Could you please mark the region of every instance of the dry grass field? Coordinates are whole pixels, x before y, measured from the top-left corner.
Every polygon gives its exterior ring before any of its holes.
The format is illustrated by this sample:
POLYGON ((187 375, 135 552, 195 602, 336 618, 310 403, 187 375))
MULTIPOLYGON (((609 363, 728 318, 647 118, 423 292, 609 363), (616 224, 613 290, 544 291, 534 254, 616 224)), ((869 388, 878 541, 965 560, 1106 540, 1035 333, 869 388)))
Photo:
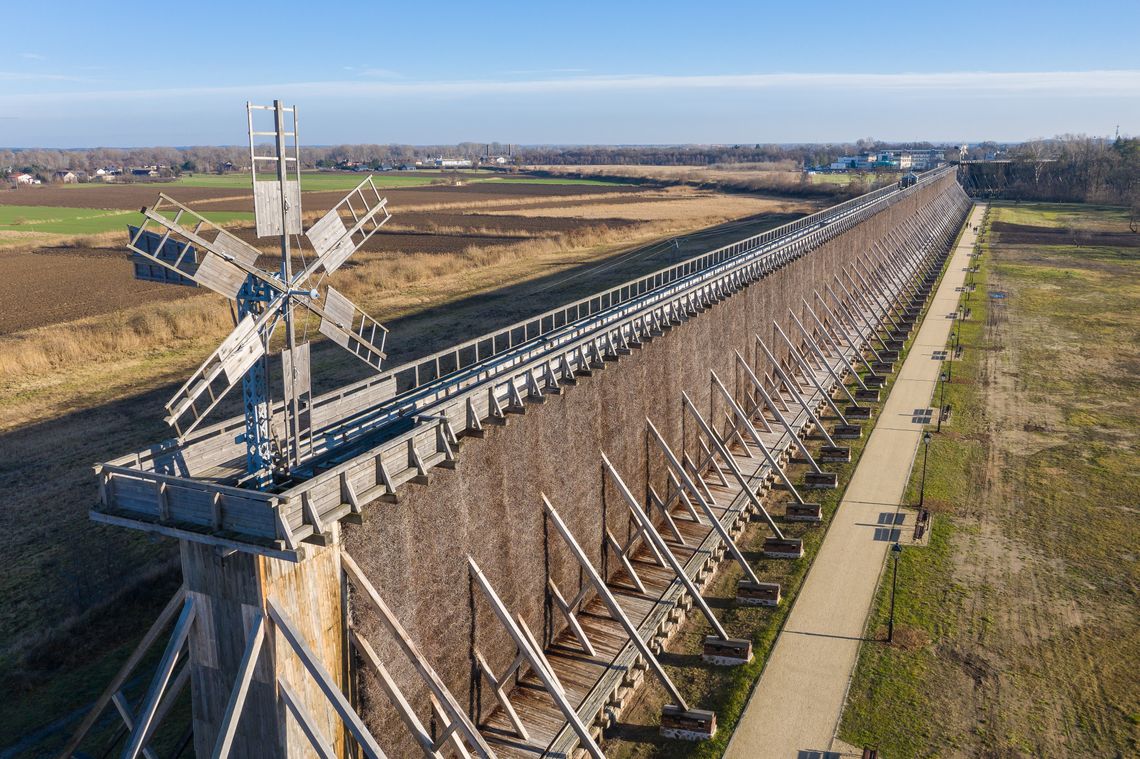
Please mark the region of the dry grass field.
MULTIPOLYGON (((78 241, 60 233, 0 252, 0 272, 21 277, 20 307, 0 314, 0 485, 5 495, 0 525, 8 537, 0 551, 0 685, 15 695, 18 706, 0 711, 0 751, 29 735, 29 746, 56 746, 65 727, 50 724, 91 700, 164 601, 177 577, 172 544, 92 524, 85 515, 95 495, 90 465, 170 436, 162 418, 162 403, 232 327, 227 306, 213 294, 131 280, 122 249, 125 232, 78 241)), ((792 219, 813 206, 680 188, 667 190, 580 185, 487 183, 454 188, 385 189, 394 218, 377 240, 334 276, 334 284, 391 327, 391 366, 668 264, 792 219), (643 212, 656 201, 677 209, 677 218, 643 212), (569 207, 585 209, 580 217, 535 212, 569 207), (675 239, 676 235, 724 223, 714 230, 675 239)), ((130 208, 153 200, 155 187, 89 188, 43 189, 71 207, 99 203, 130 208)), ((317 344, 313 361, 325 388, 362 376, 357 361, 317 344)), ((192 198, 196 207, 241 212, 249 200, 231 188, 177 188, 173 195, 192 198)), ((305 193, 307 212, 332 204, 341 193, 305 193)))
MULTIPOLYGON (((895 647, 867 644, 861 654, 840 735, 854 745, 876 744, 888 757, 1123 757, 1140 755, 1140 568, 1136 494, 1140 489, 1140 270, 1140 236, 1129 232, 1124 209, 1060 205, 994 206, 983 239, 979 286, 969 302, 974 317, 962 326, 963 361, 956 362, 946 396, 954 415, 931 445, 925 500, 935 514, 929 547, 905 550, 900 565, 895 647)), ((886 582, 870 619, 869 633, 880 636, 887 614, 886 582)), ((909 498, 917 501, 917 472, 909 498)))
POLYGON ((807 175, 802 172, 798 163, 790 161, 767 163, 717 164, 702 166, 591 165, 587 166, 543 165, 530 168, 556 177, 560 176, 637 181, 649 181, 728 190, 801 196, 854 195, 866 192, 897 180, 897 175, 867 175, 856 173, 807 175))

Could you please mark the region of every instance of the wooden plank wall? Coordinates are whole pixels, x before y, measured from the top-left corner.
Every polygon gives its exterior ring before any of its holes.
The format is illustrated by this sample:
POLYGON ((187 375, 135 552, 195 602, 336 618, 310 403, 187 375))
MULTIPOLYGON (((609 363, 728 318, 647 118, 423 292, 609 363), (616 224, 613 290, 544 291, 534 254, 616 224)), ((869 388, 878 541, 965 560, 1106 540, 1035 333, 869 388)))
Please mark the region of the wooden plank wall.
MULTIPOLYGON (((759 333, 782 361, 787 352, 771 325, 774 319, 788 328, 787 307, 804 318, 801 297, 810 299, 815 289, 940 192, 953 190, 953 176, 925 188, 809 254, 707 310, 579 384, 514 418, 507 427, 489 427, 485 439, 464 442, 456 471, 434 470, 428 486, 405 485, 399 504, 368 504, 363 526, 345 525, 345 545, 461 702, 486 713, 494 699, 474 689, 472 649, 475 645, 498 671, 513 658, 513 647, 479 593, 470 591, 464 555, 473 555, 512 612, 518 612, 545 642, 562 627, 543 602, 547 573, 568 593, 578 586, 578 570, 563 550, 548 551, 552 539, 545 528, 539 493, 545 491, 596 564, 599 559, 603 520, 617 536, 627 534, 627 520, 616 493, 603 483, 598 452, 604 448, 635 494, 643 497, 649 484, 664 493, 662 456, 648 454, 643 423, 647 414, 674 447, 684 441, 691 455, 697 452, 695 435, 682 427, 680 393, 686 390, 701 410, 720 413, 710 394, 708 369, 714 369, 729 386, 738 381, 733 348, 754 360, 754 334, 759 333)), ((385 661, 395 663, 393 674, 427 721, 426 697, 382 628, 363 606, 352 606, 352 619, 385 661)), ((360 674, 361 709, 374 734, 398 740, 404 733, 382 693, 368 675, 360 674)), ((414 755, 411 743, 393 746, 393 755, 414 755)), ((763 359, 752 363, 764 370, 763 359)))

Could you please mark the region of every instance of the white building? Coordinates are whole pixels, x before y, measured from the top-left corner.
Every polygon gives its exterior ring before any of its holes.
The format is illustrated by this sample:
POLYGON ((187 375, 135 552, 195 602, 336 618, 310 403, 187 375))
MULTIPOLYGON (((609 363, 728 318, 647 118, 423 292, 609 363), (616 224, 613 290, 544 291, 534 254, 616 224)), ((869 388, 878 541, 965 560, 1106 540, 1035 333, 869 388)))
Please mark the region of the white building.
POLYGON ((457 158, 447 158, 441 156, 432 162, 437 168, 471 168, 473 164, 472 160, 457 158))

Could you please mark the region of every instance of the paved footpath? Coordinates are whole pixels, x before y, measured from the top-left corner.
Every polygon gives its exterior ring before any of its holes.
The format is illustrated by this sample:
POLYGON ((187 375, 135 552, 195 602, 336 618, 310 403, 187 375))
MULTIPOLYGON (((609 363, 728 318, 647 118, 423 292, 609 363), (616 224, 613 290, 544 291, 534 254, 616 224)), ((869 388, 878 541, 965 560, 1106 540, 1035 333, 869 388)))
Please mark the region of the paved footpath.
POLYGON ((914 410, 929 408, 942 363, 932 355, 946 347, 955 312, 975 240, 974 226, 980 223, 984 207, 976 205, 969 219, 969 228, 954 251, 945 274, 877 422, 831 526, 726 751, 725 759, 805 759, 842 748, 833 743, 867 619, 886 555, 899 533, 892 526, 907 483, 924 428, 914 410))

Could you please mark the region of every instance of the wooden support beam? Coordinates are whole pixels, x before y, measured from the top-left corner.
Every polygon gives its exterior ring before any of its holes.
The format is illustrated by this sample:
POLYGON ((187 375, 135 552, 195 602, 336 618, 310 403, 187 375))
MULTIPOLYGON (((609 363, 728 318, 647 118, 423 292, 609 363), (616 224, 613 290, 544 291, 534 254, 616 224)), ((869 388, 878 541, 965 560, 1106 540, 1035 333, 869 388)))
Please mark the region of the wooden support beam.
POLYGON ((172 631, 170 639, 150 685, 137 719, 136 723, 130 733, 130 738, 122 754, 122 759, 136 759, 142 748, 148 734, 155 724, 155 718, 161 698, 169 683, 194 619, 196 611, 193 596, 186 596, 178 619, 172 631))
MULTIPOLYGON (((760 582, 753 570, 737 547, 733 539, 710 506, 703 498, 699 496, 698 500, 710 522, 714 531, 719 535, 724 542, 726 547, 740 566, 746 577, 753 582, 760 582)), ((650 433, 659 443, 665 452, 667 459, 672 466, 680 466, 673 453, 666 444, 661 434, 647 417, 646 423, 650 433)), ((694 486, 687 473, 681 472, 685 481, 686 487, 693 488, 694 486)), ((745 480, 742 484, 743 490, 751 492, 751 485, 745 480)))
POLYGON ((277 681, 279 694, 282 701, 299 725, 314 750, 321 759, 340 759, 329 742, 320 731, 315 720, 304 705, 303 700, 298 697, 285 679, 279 676, 277 681))
POLYGON ((404 654, 427 686, 433 697, 437 699, 452 725, 457 725, 464 738, 482 759, 493 759, 494 754, 463 709, 391 610, 351 556, 343 550, 340 557, 342 567, 346 575, 362 593, 363 597, 379 615, 382 622, 404 654))
POLYGON ((369 759, 386 759, 386 755, 382 750, 338 686, 332 676, 325 668, 291 621, 270 598, 267 605, 270 617, 299 659, 341 718, 348 729, 369 759))
MULTIPOLYGON (((761 396, 768 408, 772 410, 778 421, 798 440, 798 436, 792 430, 790 425, 765 388, 738 350, 736 354, 738 365, 745 370, 745 375, 753 387, 761 396)), ((796 395, 796 399, 816 428, 822 434, 830 446, 837 447, 834 441, 813 408, 803 400, 801 396, 796 395)), ((802 440, 797 442, 798 446, 802 444, 802 440)))
POLYGON ((424 755, 430 759, 442 759, 441 755, 436 749, 434 742, 373 648, 355 629, 350 629, 350 639, 366 664, 373 672, 390 702, 395 707, 398 714, 423 751, 424 755))
POLYGON ((622 626, 632 643, 665 688, 676 705, 687 711, 688 707, 678 689, 662 667, 659 661, 647 644, 642 640, 636 628, 625 613, 605 582, 590 562, 588 558, 545 494, 541 494, 545 511, 566 543, 581 568, 611 615, 622 626))
POLYGON ((212 755, 212 759, 223 759, 229 756, 238 723, 242 713, 245 701, 265 635, 265 615, 259 611, 254 618, 253 627, 249 634, 246 647, 238 668, 238 675, 221 721, 217 738, 212 755))
MULTIPOLYGON (((774 366, 775 370, 796 401, 804 408, 808 409, 808 403, 802 394, 801 389, 780 365, 771 351, 759 335, 755 335, 757 343, 774 366)), ((842 424, 847 425, 847 420, 838 407, 826 392, 817 387, 817 391, 824 396, 822 400, 830 407, 842 424)))
POLYGON ((835 370, 831 363, 823 354, 820 348, 797 316, 796 316, 789 307, 788 313, 802 334, 805 342, 810 348, 820 363, 832 378, 836 384, 848 398, 853 405, 857 405, 857 401, 845 384, 842 378, 835 370))
POLYGON ((179 587, 135 648, 88 712, 59 755, 59 759, 70 759, 106 707, 122 687, 136 667, 145 656, 166 626, 182 608, 186 597, 186 586, 179 587))
MULTIPOLYGON (((782 533, 756 494, 748 480, 743 474, 715 431, 711 429, 687 394, 682 392, 683 402, 700 427, 702 431, 713 443, 728 462, 732 473, 751 503, 763 515, 776 536, 782 538, 782 533)), ((761 442, 761 450, 764 454, 768 464, 784 483, 796 500, 802 502, 802 499, 792 483, 766 446, 761 442)))
POLYGON ((568 701, 560 684, 551 674, 553 670, 540 649, 533 648, 530 642, 516 623, 473 558, 468 556, 469 571, 491 604, 493 612, 514 640, 517 647, 530 663, 533 671, 574 730, 580 741, 582 749, 595 759, 605 759, 604 755, 577 714, 576 710, 568 701))
POLYGON ((720 640, 730 640, 729 636, 701 595, 699 590, 688 576, 628 488, 604 452, 601 452, 602 461, 607 472, 618 488, 629 509, 645 529, 647 534, 667 560, 669 567, 688 592, 720 640))

